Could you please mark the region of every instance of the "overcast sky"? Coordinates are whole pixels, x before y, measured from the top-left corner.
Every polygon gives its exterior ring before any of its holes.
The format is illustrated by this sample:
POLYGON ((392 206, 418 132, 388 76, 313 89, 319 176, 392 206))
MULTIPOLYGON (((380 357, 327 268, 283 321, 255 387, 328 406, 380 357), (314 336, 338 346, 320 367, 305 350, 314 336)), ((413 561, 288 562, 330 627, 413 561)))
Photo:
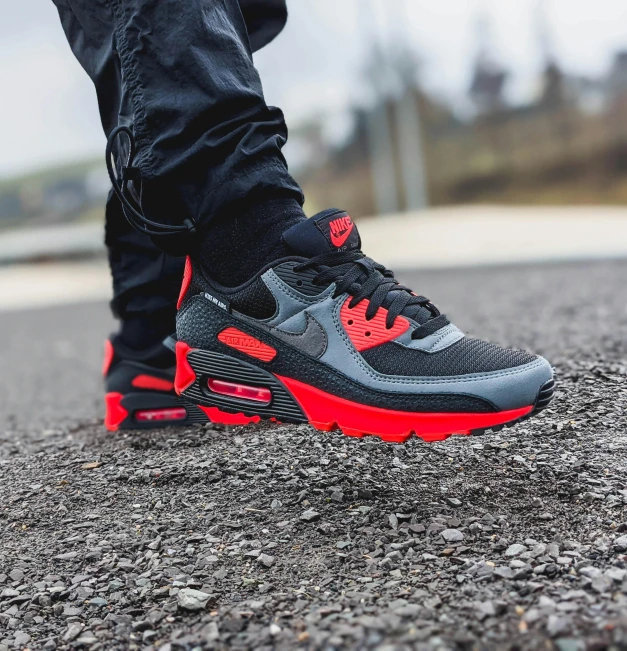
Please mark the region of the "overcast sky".
MULTIPOLYGON (((523 99, 532 93, 538 69, 537 0, 342 0, 288 0, 291 14, 286 31, 256 58, 269 103, 283 107, 290 125, 320 112, 339 119, 349 104, 364 97, 360 71, 371 42, 364 34, 375 32, 382 43, 394 43, 400 38, 408 39, 425 60, 424 78, 428 88, 458 103, 464 95, 477 46, 476 25, 480 9, 490 18, 493 52, 515 72, 509 89, 513 99, 523 99)), ((52 0, 0 0, 0 177, 10 176, 60 161, 64 162, 101 154, 104 148, 93 87, 67 47, 52 0)), ((623 0, 543 0, 555 52, 568 70, 581 74, 599 74, 608 67, 613 51, 627 47, 627 2, 623 0)))

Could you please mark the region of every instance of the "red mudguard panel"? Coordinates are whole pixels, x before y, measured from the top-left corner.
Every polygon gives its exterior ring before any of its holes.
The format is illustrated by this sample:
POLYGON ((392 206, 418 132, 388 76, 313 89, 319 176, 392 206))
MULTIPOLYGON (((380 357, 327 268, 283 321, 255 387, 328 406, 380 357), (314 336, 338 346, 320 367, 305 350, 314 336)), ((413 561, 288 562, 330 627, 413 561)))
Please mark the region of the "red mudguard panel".
POLYGON ((233 327, 229 327, 219 333, 217 338, 224 344, 259 360, 268 362, 275 358, 277 353, 275 349, 252 336, 233 327))

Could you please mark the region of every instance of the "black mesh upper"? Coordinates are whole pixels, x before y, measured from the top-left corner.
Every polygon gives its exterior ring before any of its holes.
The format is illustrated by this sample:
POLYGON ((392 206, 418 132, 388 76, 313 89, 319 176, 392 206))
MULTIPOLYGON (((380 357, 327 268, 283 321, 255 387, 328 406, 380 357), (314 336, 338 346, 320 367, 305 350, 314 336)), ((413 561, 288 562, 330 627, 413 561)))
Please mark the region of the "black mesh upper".
POLYGON ((231 307, 239 312, 256 319, 263 319, 272 317, 275 313, 277 307, 275 298, 259 276, 256 281, 236 293, 226 295, 231 304, 231 307))
POLYGON ((426 376, 430 377, 441 376, 452 376, 495 371, 516 367, 532 362, 536 357, 523 351, 502 348, 493 344, 480 340, 465 337, 440 352, 430 353, 415 349, 410 349, 394 342, 386 343, 364 351, 360 353, 372 368, 383 374, 413 377, 426 376))

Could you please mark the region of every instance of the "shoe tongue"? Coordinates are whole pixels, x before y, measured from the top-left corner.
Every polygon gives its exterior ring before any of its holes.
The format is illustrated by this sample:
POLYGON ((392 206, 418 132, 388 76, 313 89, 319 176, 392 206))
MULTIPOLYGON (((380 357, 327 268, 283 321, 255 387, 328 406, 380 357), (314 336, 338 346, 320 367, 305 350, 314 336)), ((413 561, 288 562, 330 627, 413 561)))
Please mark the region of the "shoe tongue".
POLYGON ((328 252, 358 250, 361 246, 361 240, 356 226, 345 211, 331 209, 322 212, 293 226, 282 234, 283 241, 287 247, 295 253, 309 258, 328 252))
MULTIPOLYGON (((282 239, 285 245, 295 254, 310 258, 322 254, 337 251, 344 251, 357 250, 361 248, 361 242, 357 227, 346 212, 336 209, 329 209, 298 223, 283 233, 282 239)), ((429 320, 433 316, 429 310, 419 305, 412 305, 405 308, 402 314, 411 318, 421 324, 429 320)), ((388 309, 394 297, 390 294, 382 306, 388 309)))

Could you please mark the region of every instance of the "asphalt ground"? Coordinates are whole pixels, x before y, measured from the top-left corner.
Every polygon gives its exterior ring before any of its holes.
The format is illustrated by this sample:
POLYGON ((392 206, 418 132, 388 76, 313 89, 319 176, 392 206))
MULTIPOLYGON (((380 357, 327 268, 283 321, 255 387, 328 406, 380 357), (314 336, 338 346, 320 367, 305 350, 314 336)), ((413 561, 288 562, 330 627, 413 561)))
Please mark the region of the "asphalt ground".
POLYGON ((0 314, 0 396, 0 651, 13 648, 172 649, 214 648, 269 649, 554 649, 570 651, 627 647, 627 261, 603 262, 425 271, 400 274, 402 280, 430 298, 466 333, 543 354, 557 367, 558 389, 551 408, 512 430, 477 438, 456 437, 430 446, 415 439, 404 447, 316 432, 305 426, 266 425, 254 428, 200 428, 111 435, 101 425, 101 343, 114 324, 102 302, 0 314))

